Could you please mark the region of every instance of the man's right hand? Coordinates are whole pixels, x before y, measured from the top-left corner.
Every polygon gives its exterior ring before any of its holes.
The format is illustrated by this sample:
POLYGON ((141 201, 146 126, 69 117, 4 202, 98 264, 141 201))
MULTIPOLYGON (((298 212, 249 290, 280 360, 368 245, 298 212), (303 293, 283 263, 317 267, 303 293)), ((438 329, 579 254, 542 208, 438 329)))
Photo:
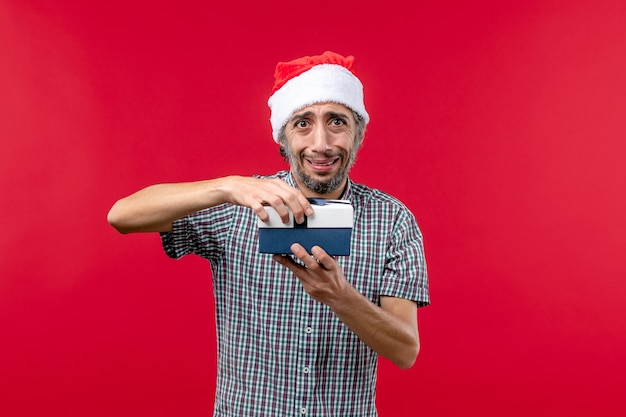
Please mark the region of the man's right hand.
POLYGON ((281 179, 264 179, 249 177, 231 176, 223 179, 223 185, 228 197, 228 202, 236 205, 245 206, 251 208, 262 221, 269 221, 269 216, 263 207, 268 206, 273 207, 279 215, 284 223, 289 222, 289 211, 293 212, 294 220, 298 223, 303 223, 305 216, 310 216, 314 213, 311 205, 304 195, 296 188, 291 186, 281 179))

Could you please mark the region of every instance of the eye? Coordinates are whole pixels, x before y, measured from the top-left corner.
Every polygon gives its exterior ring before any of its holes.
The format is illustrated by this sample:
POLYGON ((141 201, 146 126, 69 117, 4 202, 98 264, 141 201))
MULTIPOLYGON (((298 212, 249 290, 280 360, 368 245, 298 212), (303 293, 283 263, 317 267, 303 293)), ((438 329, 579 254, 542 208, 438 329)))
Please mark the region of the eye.
POLYGON ((300 128, 304 128, 308 126, 308 121, 303 119, 302 119, 295 122, 294 126, 300 128))
POLYGON ((342 117, 333 117, 330 121, 330 126, 331 126, 335 128, 343 128, 348 126, 348 120, 342 117))

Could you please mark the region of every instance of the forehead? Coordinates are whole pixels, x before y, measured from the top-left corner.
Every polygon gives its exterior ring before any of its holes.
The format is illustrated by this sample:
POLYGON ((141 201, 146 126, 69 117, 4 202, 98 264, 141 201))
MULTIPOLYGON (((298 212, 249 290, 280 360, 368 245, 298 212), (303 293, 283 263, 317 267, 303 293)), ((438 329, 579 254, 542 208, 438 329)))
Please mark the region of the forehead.
POLYGON ((322 103, 318 103, 312 104, 301 109, 293 113, 292 118, 300 116, 306 114, 318 114, 322 115, 329 114, 339 114, 347 116, 352 119, 353 113, 351 109, 342 104, 331 102, 326 102, 322 103))

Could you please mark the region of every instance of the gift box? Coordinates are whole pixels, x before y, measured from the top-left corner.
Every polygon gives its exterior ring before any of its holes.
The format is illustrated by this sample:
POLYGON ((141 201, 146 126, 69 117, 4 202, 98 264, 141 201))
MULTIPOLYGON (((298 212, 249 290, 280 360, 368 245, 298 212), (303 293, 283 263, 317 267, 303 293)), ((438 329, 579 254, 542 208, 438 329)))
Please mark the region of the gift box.
POLYGON ((290 246, 294 243, 299 243, 310 253, 313 246, 319 246, 329 254, 335 256, 345 256, 350 255, 350 242, 354 220, 353 219, 353 207, 348 200, 309 199, 314 211, 312 216, 305 217, 305 221, 301 224, 296 223, 290 211, 288 223, 283 223, 277 212, 271 207, 264 207, 270 218, 266 223, 258 219, 259 237, 259 252, 275 254, 291 254, 290 246))

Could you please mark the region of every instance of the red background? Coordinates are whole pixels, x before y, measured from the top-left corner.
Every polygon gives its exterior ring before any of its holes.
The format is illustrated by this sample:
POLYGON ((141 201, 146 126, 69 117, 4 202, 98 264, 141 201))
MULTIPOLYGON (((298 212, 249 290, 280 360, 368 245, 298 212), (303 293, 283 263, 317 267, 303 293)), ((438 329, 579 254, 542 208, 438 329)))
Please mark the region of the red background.
POLYGON ((275 62, 330 50, 356 56, 356 68, 366 87, 366 106, 373 117, 352 178, 395 194, 413 210, 424 233, 431 284, 432 305, 420 311, 421 354, 412 370, 400 371, 381 359, 378 401, 381 416, 617 416, 626 413, 626 261, 626 143, 626 7, 623 1, 570 1, 534 0, 512 3, 492 0, 386 2, 365 7, 361 1, 274 2, 124 1, 93 2, 1 0, 0 7, 0 176, 2 232, 0 238, 0 416, 202 416, 211 414, 215 372, 214 317, 208 264, 197 257, 174 261, 164 257, 156 234, 120 236, 105 222, 108 209, 119 198, 152 183, 201 179, 228 174, 271 173, 284 167, 271 138, 267 105, 275 62))

